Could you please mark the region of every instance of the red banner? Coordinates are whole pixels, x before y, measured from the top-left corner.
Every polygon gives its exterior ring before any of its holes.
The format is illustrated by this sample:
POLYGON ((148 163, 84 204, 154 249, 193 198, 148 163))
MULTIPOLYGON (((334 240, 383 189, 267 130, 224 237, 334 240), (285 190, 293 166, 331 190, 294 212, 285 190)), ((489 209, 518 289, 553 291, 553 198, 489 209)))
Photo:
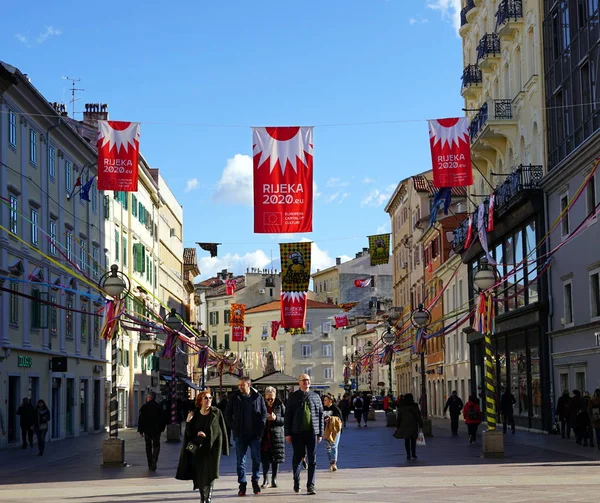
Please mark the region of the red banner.
POLYGON ((453 118, 429 120, 429 131, 433 170, 433 182, 437 188, 473 185, 473 180, 470 149, 469 122, 465 116, 460 118, 453 118))
POLYGON ((244 333, 245 331, 244 326, 232 326, 231 329, 232 338, 232 342, 243 342, 244 340, 244 333))
POLYGON ((313 127, 253 127, 253 174, 254 196, 254 233, 283 233, 312 232, 313 190, 313 127))
POLYGON ((354 282, 355 287, 360 288, 364 288, 368 287, 371 283, 371 278, 367 278, 369 279, 356 279, 354 282))
POLYGON ((234 279, 229 279, 225 281, 226 289, 226 295, 230 296, 234 295, 236 288, 236 280, 234 279))
POLYGON ((299 328, 304 328, 305 326, 306 311, 307 305, 307 296, 306 292, 281 292, 281 327, 286 329, 299 328))
POLYGON ((136 192, 138 187, 138 163, 140 128, 140 123, 112 121, 98 121, 98 139, 97 143, 98 155, 98 190, 108 190, 130 192, 136 192))
POLYGON ((273 340, 276 340, 277 334, 281 326, 281 322, 279 321, 271 321, 271 336, 273 340))
POLYGON ((335 324, 336 328, 346 327, 349 326, 348 318, 347 315, 334 315, 335 324))

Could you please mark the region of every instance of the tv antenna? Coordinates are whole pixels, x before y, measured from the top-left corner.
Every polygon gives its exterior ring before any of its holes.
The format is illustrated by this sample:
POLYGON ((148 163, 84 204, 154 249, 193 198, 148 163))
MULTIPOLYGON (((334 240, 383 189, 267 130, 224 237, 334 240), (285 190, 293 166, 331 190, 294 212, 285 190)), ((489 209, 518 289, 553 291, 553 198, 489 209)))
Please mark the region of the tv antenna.
POLYGON ((75 119, 74 114, 75 116, 75 102, 79 100, 75 98, 76 92, 81 91, 85 91, 85 89, 80 88, 76 88, 76 82, 80 82, 82 78, 71 78, 67 76, 62 76, 62 79, 70 81, 72 85, 71 90, 71 98, 70 102, 72 110, 72 118, 75 119))

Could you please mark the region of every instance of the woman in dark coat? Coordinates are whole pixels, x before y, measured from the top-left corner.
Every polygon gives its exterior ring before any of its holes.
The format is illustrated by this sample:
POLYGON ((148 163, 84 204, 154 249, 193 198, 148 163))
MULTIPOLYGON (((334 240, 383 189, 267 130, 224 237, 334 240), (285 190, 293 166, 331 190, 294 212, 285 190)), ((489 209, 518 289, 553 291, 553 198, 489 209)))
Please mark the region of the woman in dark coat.
POLYGON ((212 406, 212 400, 213 396, 211 390, 208 389, 199 394, 196 398, 194 411, 190 412, 187 417, 183 444, 176 476, 180 480, 193 480, 193 489, 199 489, 202 503, 211 503, 214 480, 219 478, 219 470, 221 455, 229 455, 229 444, 225 422, 222 413, 216 406, 212 406), (190 442, 199 447, 192 454, 188 449, 190 442))
POLYGON ((264 393, 267 410, 267 421, 261 443, 261 458, 263 469, 263 479, 262 488, 270 486, 267 482, 268 478, 269 466, 272 466, 270 487, 277 488, 277 477, 278 465, 285 461, 285 440, 284 427, 285 407, 279 398, 276 397, 276 389, 270 386, 265 389, 264 393))
POLYGON ((341 411, 342 414, 343 426, 346 427, 348 418, 350 414, 351 410, 351 405, 350 398, 348 394, 344 394, 342 400, 341 399, 338 405, 338 406, 341 411))
POLYGON ((423 422, 420 410, 418 406, 414 401, 413 395, 409 393, 403 396, 402 404, 398 407, 397 416, 397 428, 394 434, 396 438, 405 438, 405 448, 408 460, 412 458, 417 459, 416 452, 416 442, 419 430, 423 428, 423 422))
POLYGON ((38 449, 39 451, 38 456, 43 456, 45 449, 45 440, 48 429, 48 424, 50 420, 51 416, 50 412, 45 403, 41 398, 37 403, 34 419, 34 428, 38 442, 38 449))

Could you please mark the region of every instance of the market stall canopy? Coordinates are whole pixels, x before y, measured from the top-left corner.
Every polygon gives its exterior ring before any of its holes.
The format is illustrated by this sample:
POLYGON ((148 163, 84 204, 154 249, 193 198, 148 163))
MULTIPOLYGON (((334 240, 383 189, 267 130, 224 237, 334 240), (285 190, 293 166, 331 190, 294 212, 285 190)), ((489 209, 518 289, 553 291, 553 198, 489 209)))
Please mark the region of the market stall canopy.
POLYGON ((287 386, 298 385, 298 378, 284 374, 279 371, 276 371, 265 375, 259 378, 252 380, 252 385, 269 386, 287 386))
POLYGON ((224 388, 237 388, 239 380, 239 375, 227 372, 222 374, 222 382, 219 376, 213 378, 209 380, 205 383, 207 387, 214 388, 218 388, 220 385, 224 388))

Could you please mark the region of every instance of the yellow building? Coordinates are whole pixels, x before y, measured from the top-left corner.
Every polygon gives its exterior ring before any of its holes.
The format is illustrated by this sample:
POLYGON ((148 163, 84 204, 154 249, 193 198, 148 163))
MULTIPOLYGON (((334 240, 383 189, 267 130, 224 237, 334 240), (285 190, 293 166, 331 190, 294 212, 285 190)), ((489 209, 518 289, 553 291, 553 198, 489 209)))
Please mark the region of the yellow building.
POLYGON ((314 273, 312 275, 314 298, 320 302, 338 305, 341 301, 340 288, 339 267, 341 264, 341 258, 336 258, 336 265, 323 270, 318 270, 314 273))

